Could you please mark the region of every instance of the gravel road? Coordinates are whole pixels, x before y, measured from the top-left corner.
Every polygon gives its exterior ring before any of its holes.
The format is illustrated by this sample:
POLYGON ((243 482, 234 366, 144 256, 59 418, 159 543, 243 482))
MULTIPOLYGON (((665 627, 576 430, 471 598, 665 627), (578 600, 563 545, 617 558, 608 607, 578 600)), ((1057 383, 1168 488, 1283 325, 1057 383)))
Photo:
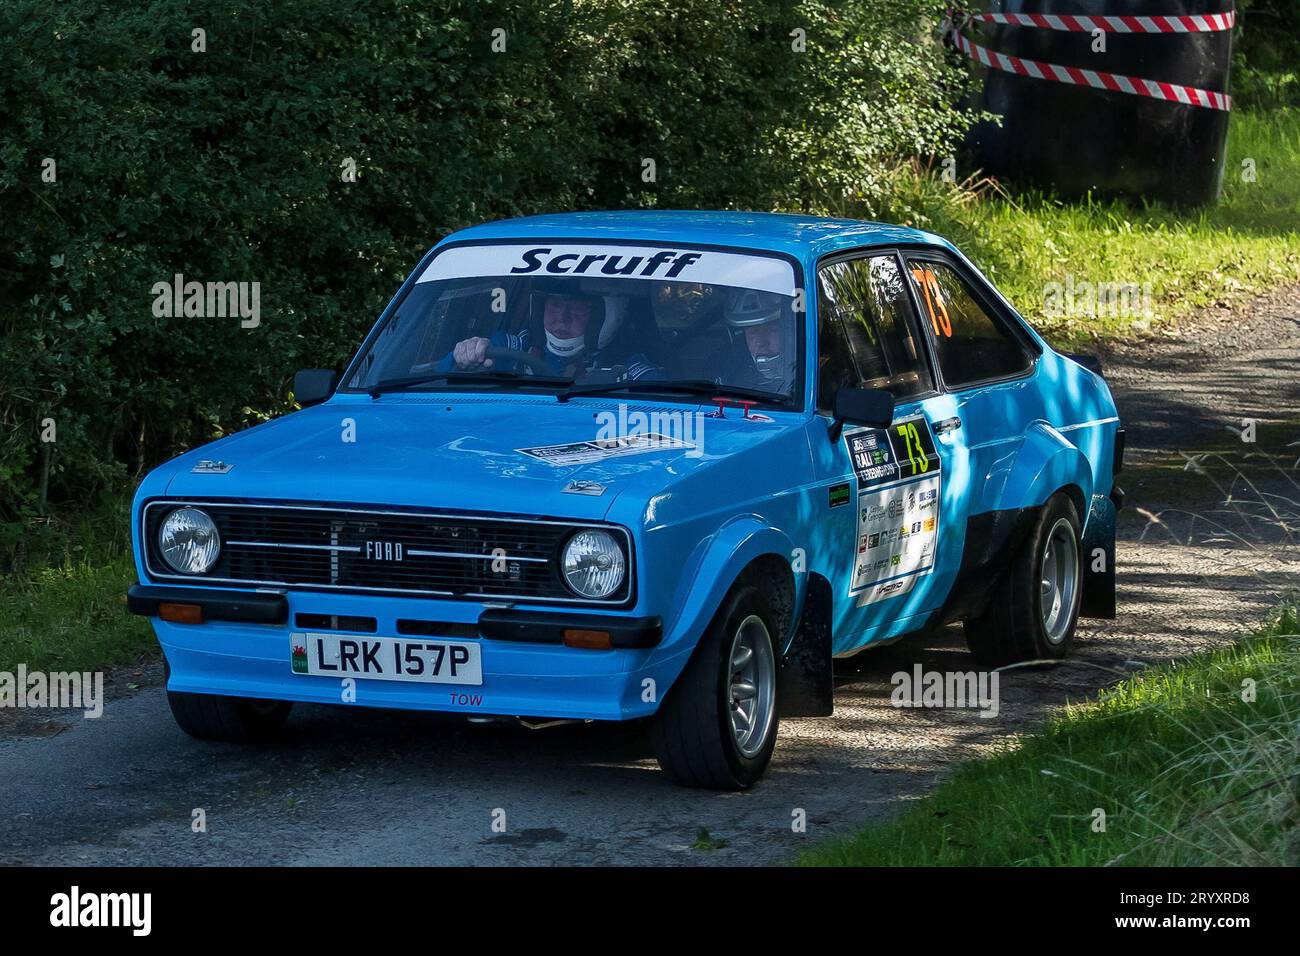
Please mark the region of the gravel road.
POLYGON ((781 862, 818 839, 887 817, 921 794, 953 763, 981 755, 1135 669, 1225 642, 1265 616, 1300 572, 1300 550, 1267 509, 1298 511, 1294 441, 1300 440, 1300 288, 1293 285, 1239 307, 1207 310, 1176 331, 1110 350, 1104 359, 1129 435, 1128 506, 1119 519, 1120 615, 1114 622, 1083 622, 1077 655, 1063 667, 1003 674, 1000 712, 990 720, 972 711, 895 709, 889 705, 890 674, 918 663, 939 670, 972 670, 959 628, 858 655, 838 673, 835 717, 784 722, 774 763, 763 783, 746 794, 711 794, 675 788, 658 772, 643 733, 619 727, 571 726, 541 731, 467 726, 427 716, 300 706, 277 743, 257 748, 199 744, 181 735, 168 713, 158 664, 116 672, 102 719, 14 711, 0 715, 0 863, 140 865, 249 864, 752 864, 781 862), (1219 449, 1243 474, 1227 505, 1220 477, 1183 470, 1180 452, 1219 449), (1229 430, 1257 419, 1255 444, 1246 444, 1229 430), (791 828, 797 811, 807 814, 806 833, 791 828), (194 832, 191 819, 202 809, 207 832, 194 832), (713 848, 695 845, 703 827, 713 848), (506 832, 493 831, 503 811, 506 832))

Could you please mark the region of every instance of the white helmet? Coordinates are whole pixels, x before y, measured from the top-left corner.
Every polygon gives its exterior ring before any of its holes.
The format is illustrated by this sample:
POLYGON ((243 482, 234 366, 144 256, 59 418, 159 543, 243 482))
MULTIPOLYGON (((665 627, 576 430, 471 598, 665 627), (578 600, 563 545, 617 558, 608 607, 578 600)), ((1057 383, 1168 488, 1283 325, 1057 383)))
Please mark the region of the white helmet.
POLYGON ((604 320, 599 330, 597 349, 603 349, 612 341, 623 325, 626 317, 629 301, 625 296, 604 295, 604 320))
MULTIPOLYGON (((787 299, 779 294, 750 289, 733 289, 728 293, 724 308, 724 317, 733 337, 741 335, 748 329, 781 321, 785 313, 787 299)), ((780 346, 774 355, 751 355, 756 374, 764 387, 776 391, 786 391, 793 378, 795 366, 794 358, 795 352, 791 325, 782 329, 780 346)))
POLYGON ((750 289, 734 289, 728 292, 724 310, 724 317, 729 326, 736 329, 766 324, 779 320, 782 316, 785 302, 783 297, 777 294, 750 289))

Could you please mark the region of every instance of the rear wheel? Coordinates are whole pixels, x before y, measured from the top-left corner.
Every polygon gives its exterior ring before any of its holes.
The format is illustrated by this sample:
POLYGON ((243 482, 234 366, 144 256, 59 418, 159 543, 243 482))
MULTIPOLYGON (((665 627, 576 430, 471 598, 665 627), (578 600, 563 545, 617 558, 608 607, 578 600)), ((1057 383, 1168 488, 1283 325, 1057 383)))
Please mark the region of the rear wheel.
POLYGON ((173 715, 180 728, 192 737, 207 740, 237 742, 250 742, 268 738, 284 724, 292 707, 291 702, 176 692, 168 691, 168 701, 173 715))
POLYGON ((746 583, 733 589, 696 649, 689 663, 662 703, 652 723, 652 738, 660 766, 678 783, 687 786, 731 790, 747 788, 759 779, 770 761, 778 732, 777 672, 778 664, 774 619, 759 589, 746 583))
POLYGON ((985 613, 964 623, 968 647, 981 662, 997 666, 1023 661, 1064 658, 1072 647, 1080 603, 1082 572, 1079 517, 1072 500, 1062 492, 1048 500, 1033 530, 994 594, 985 613))

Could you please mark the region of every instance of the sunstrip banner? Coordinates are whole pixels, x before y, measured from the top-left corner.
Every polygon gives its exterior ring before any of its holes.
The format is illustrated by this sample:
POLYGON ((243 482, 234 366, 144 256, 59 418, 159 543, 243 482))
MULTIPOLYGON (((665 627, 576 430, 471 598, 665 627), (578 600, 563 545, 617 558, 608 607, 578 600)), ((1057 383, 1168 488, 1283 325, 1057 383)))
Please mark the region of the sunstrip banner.
POLYGON ((417 282, 484 277, 561 277, 635 279, 703 283, 765 291, 793 297, 796 293, 794 268, 788 261, 775 257, 693 249, 615 244, 576 244, 552 242, 451 247, 437 254, 417 282))
MULTIPOLYGON (((947 34, 955 47, 984 66, 1023 76, 1164 100, 1186 105, 1227 111, 1231 109, 1231 97, 1224 93, 1123 75, 1059 65, 1002 54, 974 43, 960 34, 958 25, 954 25, 947 34)), ((1177 20, 1209 20, 1210 15, 1178 18, 1096 17, 1051 17, 1055 20, 1177 20)), ((1042 15, 981 14, 959 19, 962 23, 997 16, 1042 18, 1042 15)), ((1042 24, 1017 22, 1012 24, 1037 27, 1042 24)), ((1130 32, 1175 32, 1156 29, 1130 32)), ((1070 29, 1053 26, 1049 29, 1070 29)))
POLYGON ((1173 33, 1214 32, 1232 29, 1235 23, 1235 10, 1220 14, 1149 16, 1052 15, 1029 13, 982 13, 970 15, 966 20, 1007 25, 1041 28, 1062 31, 1091 33, 1098 30, 1115 33, 1173 33))

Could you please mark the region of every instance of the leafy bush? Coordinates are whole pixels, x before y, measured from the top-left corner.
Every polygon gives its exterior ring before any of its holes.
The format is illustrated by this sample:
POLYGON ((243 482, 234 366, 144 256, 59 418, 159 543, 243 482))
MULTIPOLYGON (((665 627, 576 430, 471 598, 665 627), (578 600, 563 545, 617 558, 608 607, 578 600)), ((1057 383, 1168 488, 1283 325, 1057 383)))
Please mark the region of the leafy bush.
POLYGON ((851 0, 847 2, 574 0, 531 3, 308 0, 150 1, 130 9, 106 0, 9 0, 0 17, 0 275, 0 555, 9 550, 45 501, 84 502, 182 449, 282 411, 293 369, 341 364, 417 257, 445 232, 477 221, 552 210, 641 206, 822 208, 849 194, 868 201, 882 190, 881 175, 904 156, 945 151, 965 122, 951 107, 963 77, 933 39, 940 0, 851 0), (153 286, 180 273, 190 282, 260 282, 261 324, 245 330, 235 318, 155 318, 153 286), (657 182, 642 182, 644 158, 656 161, 657 182), (57 442, 40 442, 46 419, 53 420, 57 442), (505 52, 492 50, 496 29, 505 30, 505 52), (341 175, 348 159, 357 165, 354 183, 341 175), (799 29, 806 31, 807 51, 795 52, 799 29))
POLYGON ((1300 106, 1300 5, 1294 0, 1238 0, 1238 23, 1235 37, 1231 84, 1236 107, 1264 111, 1289 106, 1300 106))

